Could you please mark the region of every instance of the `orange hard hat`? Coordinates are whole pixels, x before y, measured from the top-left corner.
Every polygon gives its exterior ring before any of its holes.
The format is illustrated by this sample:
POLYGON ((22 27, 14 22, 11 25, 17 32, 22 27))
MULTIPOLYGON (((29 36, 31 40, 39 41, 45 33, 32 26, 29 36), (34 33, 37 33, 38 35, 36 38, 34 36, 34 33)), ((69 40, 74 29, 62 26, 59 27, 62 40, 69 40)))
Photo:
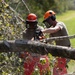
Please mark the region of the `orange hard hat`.
POLYGON ((29 22, 33 22, 37 21, 37 16, 35 14, 31 13, 27 16, 27 21, 29 22))
POLYGON ((50 10, 48 10, 44 15, 44 19, 46 19, 51 16, 56 14, 54 11, 50 10))

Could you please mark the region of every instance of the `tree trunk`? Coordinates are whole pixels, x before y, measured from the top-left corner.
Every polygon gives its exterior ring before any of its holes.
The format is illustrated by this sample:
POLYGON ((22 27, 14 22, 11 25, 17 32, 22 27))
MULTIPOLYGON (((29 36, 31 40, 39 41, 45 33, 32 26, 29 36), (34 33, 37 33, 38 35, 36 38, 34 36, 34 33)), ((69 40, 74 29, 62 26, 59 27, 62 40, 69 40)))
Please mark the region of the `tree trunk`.
POLYGON ((26 51, 34 53, 42 54, 46 54, 50 53, 54 56, 63 57, 73 59, 75 59, 75 49, 73 48, 62 46, 56 46, 48 44, 42 43, 38 41, 34 41, 20 40, 11 40, 13 41, 10 40, 8 41, 0 41, 0 52, 17 52, 26 51))

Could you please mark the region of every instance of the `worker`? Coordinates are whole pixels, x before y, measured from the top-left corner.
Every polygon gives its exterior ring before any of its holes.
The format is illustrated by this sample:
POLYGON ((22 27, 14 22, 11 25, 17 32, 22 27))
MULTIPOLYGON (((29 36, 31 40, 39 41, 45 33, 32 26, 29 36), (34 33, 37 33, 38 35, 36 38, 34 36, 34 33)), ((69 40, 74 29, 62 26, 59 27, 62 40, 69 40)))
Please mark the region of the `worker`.
MULTIPOLYGON (((44 75, 45 73, 49 73, 46 71, 49 71, 49 59, 47 55, 43 55, 35 53, 30 53, 32 52, 28 53, 30 52, 23 52, 25 53, 25 57, 23 58, 25 58, 24 67, 24 75, 32 75, 33 74, 36 67, 39 69, 40 75, 44 75), (29 56, 26 56, 27 55, 29 56), (44 63, 43 64, 43 62, 44 62, 44 63)), ((42 32, 41 31, 43 28, 40 26, 38 26, 38 22, 37 17, 34 13, 30 13, 30 15, 29 13, 26 19, 26 29, 23 33, 23 39, 28 40, 33 40, 31 41, 35 40, 37 41, 45 38, 44 37, 44 36, 42 32)))
MULTIPOLYGON (((64 36, 68 36, 68 32, 66 27, 64 23, 62 22, 57 21, 56 18, 56 13, 52 10, 48 10, 44 15, 44 21, 43 22, 46 27, 47 28, 41 31, 44 33, 49 33, 49 37, 55 37, 64 36)), ((56 58, 58 63, 56 67, 54 67, 53 74, 53 75, 63 75, 67 73, 67 70, 65 66, 66 66, 67 59, 65 58, 58 57, 56 58), (60 73, 61 74, 59 74, 59 73, 60 73)), ((70 47, 71 43, 70 45, 70 41, 68 37, 67 39, 57 40, 55 40, 55 44, 59 46, 63 46, 70 47)))

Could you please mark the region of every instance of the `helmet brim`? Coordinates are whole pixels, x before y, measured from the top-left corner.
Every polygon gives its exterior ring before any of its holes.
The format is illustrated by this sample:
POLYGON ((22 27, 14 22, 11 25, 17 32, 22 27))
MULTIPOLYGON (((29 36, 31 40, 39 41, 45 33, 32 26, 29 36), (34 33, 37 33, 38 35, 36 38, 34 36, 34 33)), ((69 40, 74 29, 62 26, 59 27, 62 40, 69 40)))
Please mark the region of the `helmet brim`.
POLYGON ((32 22, 36 22, 38 20, 27 20, 25 21, 32 22))

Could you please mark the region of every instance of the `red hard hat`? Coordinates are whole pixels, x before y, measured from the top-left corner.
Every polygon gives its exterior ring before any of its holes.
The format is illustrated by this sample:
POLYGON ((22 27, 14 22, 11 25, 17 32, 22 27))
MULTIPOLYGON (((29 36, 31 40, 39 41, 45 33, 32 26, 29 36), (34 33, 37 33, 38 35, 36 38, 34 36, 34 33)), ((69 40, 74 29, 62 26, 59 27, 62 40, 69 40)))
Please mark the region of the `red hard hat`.
POLYGON ((37 21, 37 16, 35 14, 31 13, 27 16, 27 21, 29 22, 33 22, 37 21))

